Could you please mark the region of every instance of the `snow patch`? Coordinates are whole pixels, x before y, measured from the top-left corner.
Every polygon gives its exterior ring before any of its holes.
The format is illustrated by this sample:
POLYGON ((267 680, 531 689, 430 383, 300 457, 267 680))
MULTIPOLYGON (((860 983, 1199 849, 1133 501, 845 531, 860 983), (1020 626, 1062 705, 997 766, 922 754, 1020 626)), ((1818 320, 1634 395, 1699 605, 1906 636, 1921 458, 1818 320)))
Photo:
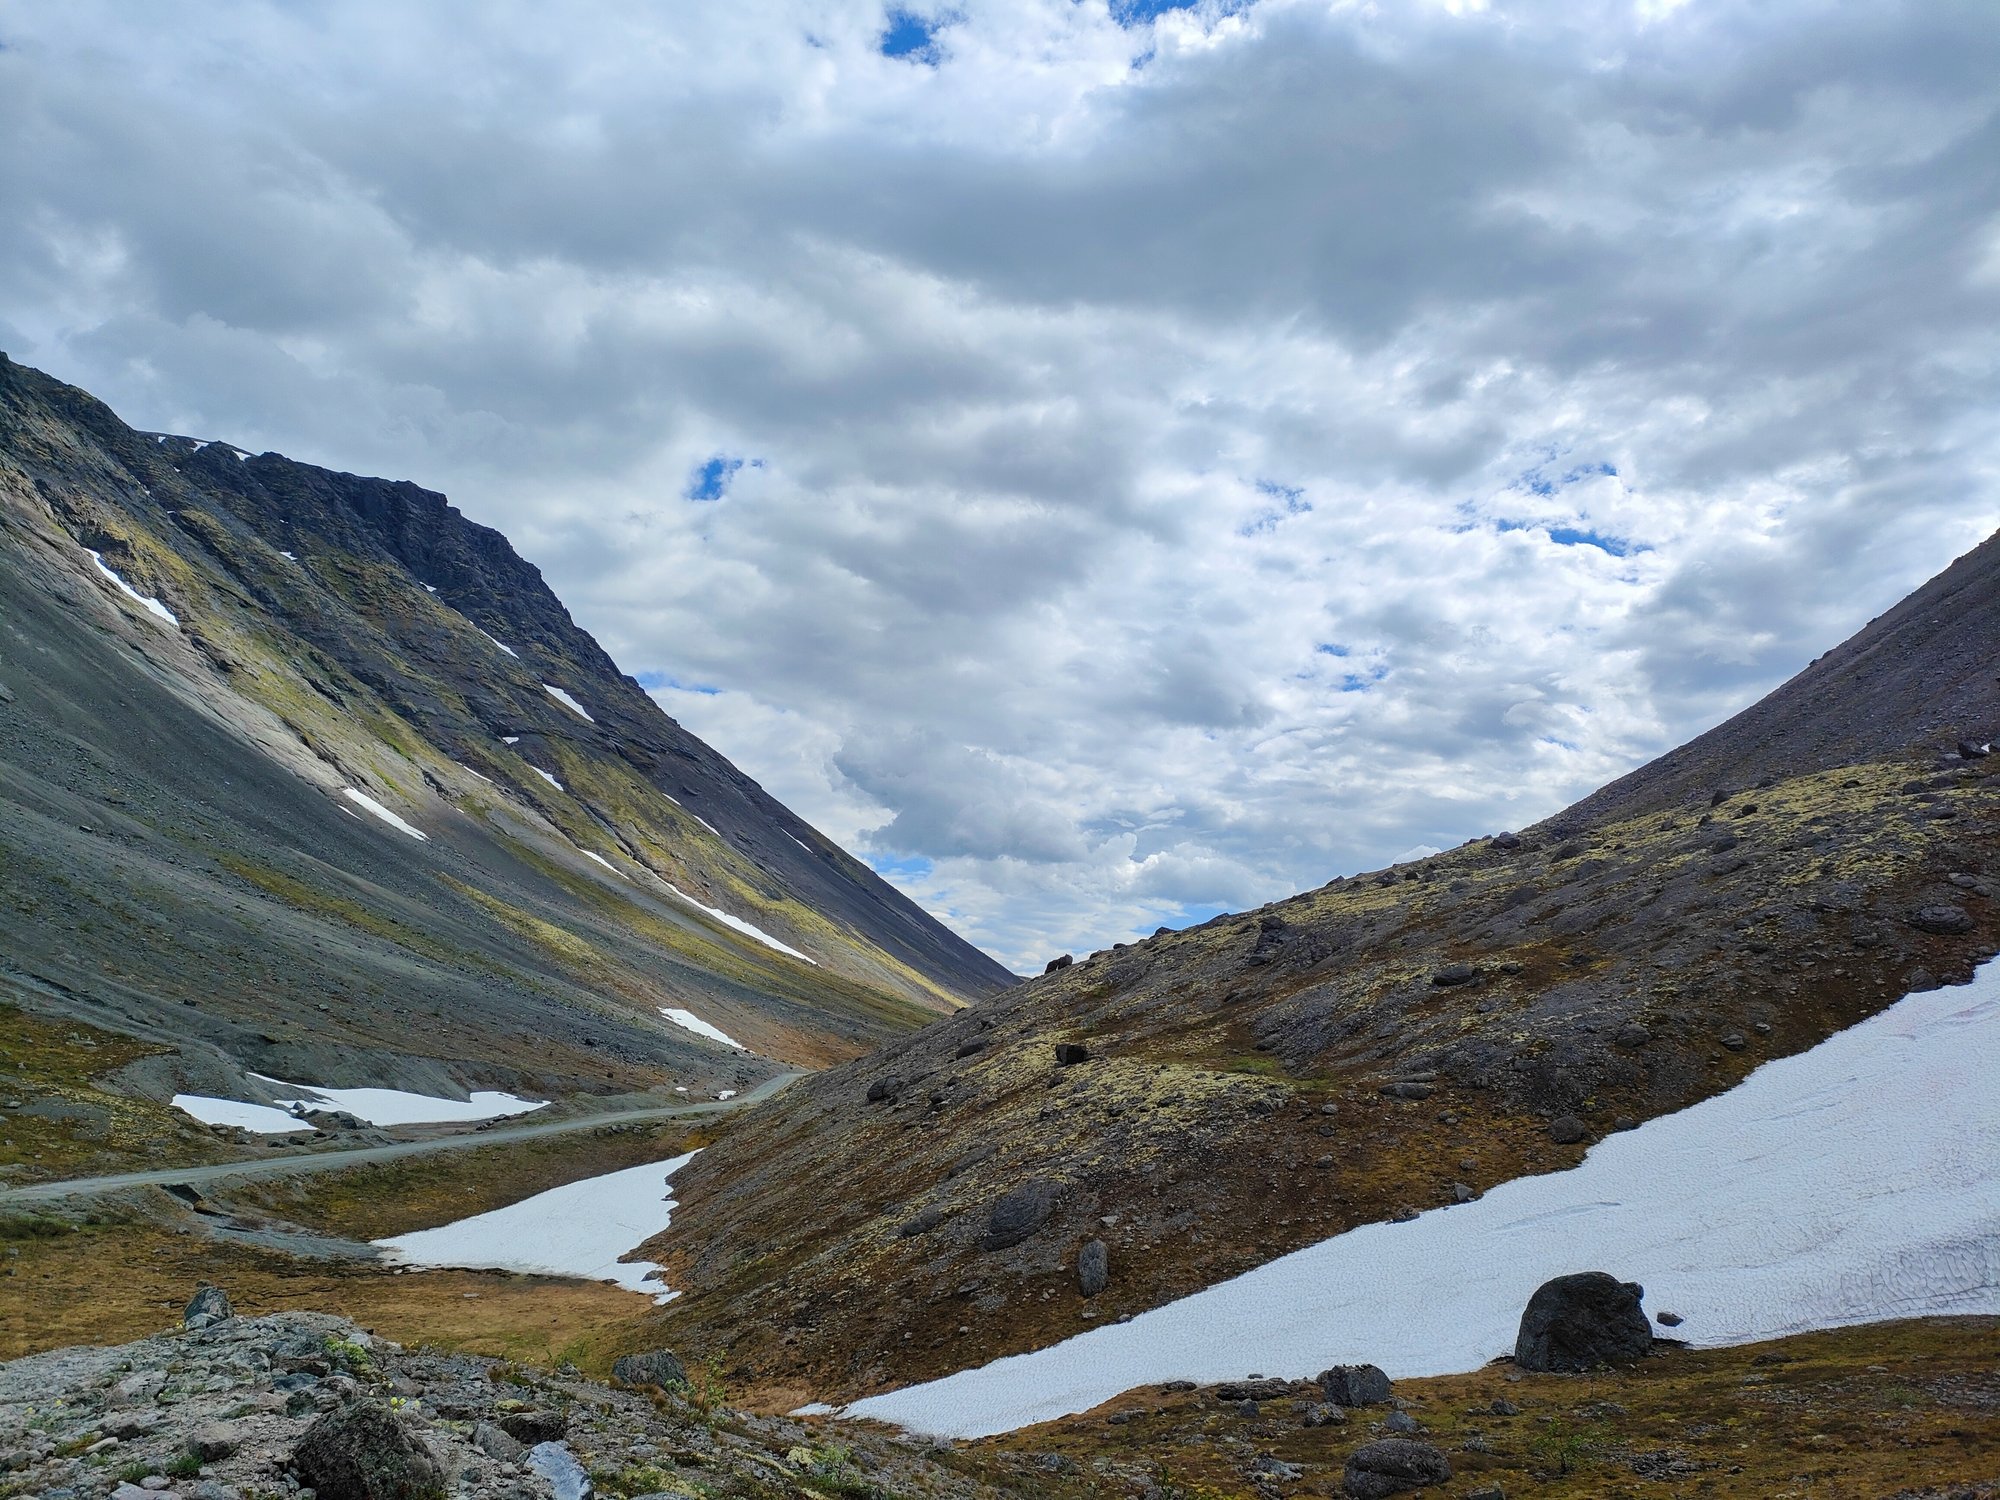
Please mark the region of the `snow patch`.
POLYGON ((822 1402, 811 1402, 792 1410, 789 1414, 793 1417, 812 1417, 832 1415, 837 1409, 832 1406, 822 1402))
POLYGON ((856 1403, 846 1411, 924 1432, 970 1439, 1089 1409, 1123 1390, 1176 1378, 1209 1383, 1255 1371, 1299 1379, 1338 1362, 1374 1362, 1396 1379, 1469 1371, 1512 1346, 1522 1308, 1540 1283, 1564 1273, 1600 1268, 1645 1285, 1649 1305, 1683 1315, 1676 1334, 1702 1346, 1734 1345, 1811 1330, 1929 1314, 2000 1315, 2000 1030, 2000 959, 1983 965, 1969 984, 1916 994, 1801 1054, 1765 1064, 1730 1091, 1596 1144, 1576 1169, 1503 1183, 1472 1204, 1434 1210, 1406 1223, 1364 1225, 1165 1306, 1037 1351, 856 1403))
POLYGON ((421 841, 427 840, 429 835, 413 825, 368 795, 355 788, 343 788, 343 795, 378 819, 411 837, 421 841))
POLYGON ((403 832, 412 838, 431 838, 429 834, 411 822, 405 822, 366 793, 351 786, 341 786, 340 795, 359 808, 363 808, 399 832, 403 832))
POLYGON ((649 1279, 662 1268, 650 1262, 627 1262, 620 1258, 669 1226, 676 1203, 668 1191, 672 1175, 693 1158, 692 1152, 663 1163, 646 1164, 559 1187, 505 1207, 440 1227, 374 1242, 392 1263, 413 1266, 496 1269, 609 1281, 664 1303, 679 1294, 649 1279))
POLYGON ((530 769, 558 791, 567 791, 562 782, 554 775, 540 768, 530 765, 530 769))
POLYGON ((515 735, 511 736, 501 736, 502 743, 512 746, 520 742, 521 736, 515 735))
POLYGON ((502 643, 483 630, 479 632, 486 637, 496 648, 510 657, 518 659, 517 653, 513 649, 502 643))
POLYGON ((258 1133, 289 1133, 313 1128, 310 1124, 280 1109, 265 1105, 201 1095, 177 1094, 171 1100, 172 1105, 206 1124, 230 1126, 258 1133))
POLYGON ((816 854, 816 851, 809 845, 795 836, 788 834, 787 835, 796 845, 809 854, 816 854))
POLYGON ((461 769, 490 785, 497 785, 490 778, 463 763, 454 763, 461 769))
POLYGON ((97 568, 120 592, 158 619, 177 628, 180 623, 177 616, 158 599, 141 594, 120 575, 105 563, 100 553, 94 550, 86 549, 97 568))
POLYGON ((817 966, 817 960, 782 942, 748 922, 700 902, 669 882, 661 881, 669 891, 684 902, 720 922, 772 948, 817 966))
POLYGON ((296 554, 290 551, 281 551, 280 555, 288 560, 297 561, 296 554))
POLYGON ((577 700, 562 689, 544 681, 543 685, 546 691, 565 706, 589 722, 596 722, 577 700))
POLYGON ((615 875, 625 879, 624 873, 602 856, 592 851, 586 850, 579 850, 585 857, 594 861, 615 875))
POLYGON ((329 1088, 252 1075, 277 1087, 300 1092, 300 1098, 278 1100, 279 1104, 308 1112, 341 1110, 377 1127, 414 1124, 479 1122, 528 1113, 546 1107, 548 1101, 529 1101, 501 1091, 477 1091, 463 1101, 386 1088, 329 1088))
POLYGON ((733 1089, 725 1089, 717 1092, 716 1097, 718 1101, 725 1101, 736 1096, 737 1091, 733 1089))
POLYGON ((716 1027, 684 1009, 659 1007, 660 1014, 684 1029, 739 1050, 749 1050, 742 1044, 716 1027))

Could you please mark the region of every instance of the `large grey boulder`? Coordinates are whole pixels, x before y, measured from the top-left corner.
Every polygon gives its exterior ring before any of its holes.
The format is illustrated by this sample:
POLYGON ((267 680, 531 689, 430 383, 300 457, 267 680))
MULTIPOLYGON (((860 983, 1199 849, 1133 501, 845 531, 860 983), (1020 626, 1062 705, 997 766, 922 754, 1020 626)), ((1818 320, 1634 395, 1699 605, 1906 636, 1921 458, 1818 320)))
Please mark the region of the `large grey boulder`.
POLYGON ((1621 1281, 1601 1270, 1561 1276, 1544 1283, 1531 1297, 1520 1322, 1514 1360, 1520 1368, 1533 1371, 1579 1372, 1637 1360, 1648 1353, 1652 1344, 1652 1330, 1641 1306, 1643 1286, 1621 1281))
POLYGON ((624 1355, 615 1360, 612 1370, 613 1377, 630 1387, 656 1386, 663 1389, 687 1383, 687 1373, 683 1364, 671 1351, 660 1349, 654 1351, 624 1355))
POLYGON ((226 1293, 219 1287, 203 1281, 184 1310, 184 1327, 196 1331, 234 1317, 233 1307, 226 1293))
POLYGON ((1321 1372, 1316 1378, 1326 1401, 1337 1406, 1350 1408, 1374 1405, 1389 1401, 1391 1394, 1391 1383, 1385 1372, 1372 1364, 1336 1366, 1321 1372))
POLYGON ((1045 1179, 1032 1179, 1022 1183, 993 1202, 989 1210, 987 1227, 981 1241, 981 1249, 988 1251, 1005 1249, 1023 1242, 1042 1228, 1052 1214, 1056 1196, 1055 1184, 1045 1179))
POLYGON ((1427 1442, 1392 1438, 1369 1443, 1349 1455, 1343 1473, 1344 1493, 1354 1500, 1374 1500, 1450 1481, 1453 1471, 1444 1453, 1427 1442))
POLYGON ((411 1425, 382 1404, 358 1400, 335 1409, 315 1421, 303 1435, 293 1455, 292 1466, 302 1484, 313 1488, 320 1500, 441 1500, 445 1492, 445 1473, 411 1425))

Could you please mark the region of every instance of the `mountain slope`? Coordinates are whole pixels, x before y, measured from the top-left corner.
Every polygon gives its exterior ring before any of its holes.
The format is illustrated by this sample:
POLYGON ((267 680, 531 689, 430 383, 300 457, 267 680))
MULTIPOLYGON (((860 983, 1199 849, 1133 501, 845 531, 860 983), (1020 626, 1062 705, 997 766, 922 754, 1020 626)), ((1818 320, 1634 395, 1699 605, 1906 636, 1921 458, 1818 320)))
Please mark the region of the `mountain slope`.
POLYGON ((667 1335, 755 1366, 775 1399, 845 1397, 959 1369, 1146 1309, 1351 1227, 1466 1199, 1510 1178, 1573 1166, 1593 1139, 1729 1089, 1762 1061, 1804 1050, 1909 991, 1962 980, 2000 944, 2000 757, 1958 755, 1961 739, 1982 747, 2000 723, 2000 538, 1992 541, 1749 711, 1542 825, 1093 956, 800 1085, 702 1156, 679 1177, 675 1227, 646 1249, 689 1294, 659 1316, 667 1335), (1109 1283, 1093 1298, 1078 1291, 1078 1251, 1091 1239, 1107 1246, 1109 1283), (809 1221, 796 1213, 796 1183, 843 1184, 809 1221), (1082 1046, 1089 1059, 1062 1067, 1055 1044, 1082 1046))
POLYGON ((0 357, 0 896, 14 915, 0 963, 5 999, 148 1044, 121 1081, 154 1099, 180 1088, 266 1099, 268 1078, 462 1093, 474 1085, 553 1095, 727 1085, 848 1056, 1011 981, 1013 976, 943 928, 670 719, 600 649, 499 533, 471 524, 432 492, 126 427, 90 396, 0 357), (673 1023, 661 1009, 685 1009, 753 1050, 740 1053, 673 1023))

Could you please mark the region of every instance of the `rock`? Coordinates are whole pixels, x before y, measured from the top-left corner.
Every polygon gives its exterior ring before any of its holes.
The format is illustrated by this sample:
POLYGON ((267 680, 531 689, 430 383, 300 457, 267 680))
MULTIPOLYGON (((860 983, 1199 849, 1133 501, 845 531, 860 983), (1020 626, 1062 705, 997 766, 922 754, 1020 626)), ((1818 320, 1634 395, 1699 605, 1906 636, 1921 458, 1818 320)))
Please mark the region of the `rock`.
POLYGON ((1908 919, 1909 925, 1925 932, 1942 935, 1959 935, 1972 931, 1975 925, 1974 919, 1963 908, 1951 903, 1940 903, 1925 906, 1914 912, 1908 919))
POLYGON ((866 1102, 871 1103, 892 1102, 898 1097, 905 1085, 900 1077, 891 1076, 876 1080, 870 1084, 866 1094, 866 1102))
POLYGON ((1109 1253, 1107 1244, 1102 1239, 1091 1239, 1080 1248, 1077 1261, 1077 1274, 1080 1293, 1086 1298, 1095 1297, 1104 1289, 1108 1281, 1109 1253))
POLYGON ((1490 1405, 1489 1410, 1492 1415, 1503 1417, 1512 1417, 1520 1414, 1520 1407, 1504 1398, 1496 1398, 1490 1405))
POLYGON ((1068 1067, 1088 1061, 1091 1055, 1087 1047, 1076 1043, 1060 1043, 1055 1046, 1055 1057, 1058 1067, 1068 1067))
POLYGON ((110 1500, 155 1500, 153 1494, 139 1485, 122 1480, 110 1493, 110 1500))
POLYGON ((914 1238, 935 1229, 943 1220, 944 1216, 941 1209, 935 1206, 928 1206, 898 1226, 897 1234, 901 1238, 914 1238))
POLYGON ((1386 1431, 1400 1435, 1412 1435, 1423 1431, 1421 1425, 1404 1411, 1393 1411, 1384 1420, 1382 1425, 1386 1431))
POLYGON ((984 1040, 974 1039, 961 1044, 955 1051, 954 1059, 964 1059, 978 1054, 984 1051, 988 1044, 984 1040))
POLYGON ((1990 742, 1961 739, 1957 745, 1958 754, 1964 759, 1968 760, 1985 758, 1990 752, 1990 742))
POLYGON ((1247 1419, 1255 1419, 1261 1415, 1261 1409, 1259 1403, 1253 1399, 1245 1399, 1240 1401, 1235 1408, 1236 1413, 1239 1417, 1247 1419))
POLYGON ((233 1430, 219 1423, 211 1423, 196 1429, 186 1440, 186 1449, 191 1456, 201 1463, 212 1463, 227 1458, 237 1450, 238 1440, 233 1430))
POLYGON ((1522 1316, 1515 1351, 1515 1363, 1524 1370, 1579 1372, 1640 1359, 1652 1348, 1652 1329, 1641 1307, 1643 1289, 1639 1284, 1622 1282, 1601 1270, 1556 1277, 1537 1288, 1522 1316))
POLYGON ((628 1386, 665 1388, 687 1384, 687 1373, 683 1364, 671 1351, 660 1349, 647 1352, 623 1355, 615 1361, 612 1370, 613 1377, 628 1386))
POLYGON ((1506 1500, 1504 1491, 1498 1484, 1481 1488, 1477 1490, 1467 1492, 1465 1500, 1506 1500))
POLYGON ((1447 965, 1433 972, 1429 980, 1433 986, 1442 988, 1459 986, 1477 980, 1480 971, 1472 964, 1460 962, 1447 965))
POLYGON ((12 704, 15 700, 15 696, 13 692, 6 687, 4 683, 0 683, 0 703, 12 704))
POLYGON ((496 1421, 505 1433, 529 1448, 542 1443, 559 1441, 567 1435, 568 1421, 566 1413, 558 1410, 540 1409, 502 1414, 496 1421))
POLYGON ((1622 1049, 1633 1050, 1645 1047, 1653 1039, 1651 1031, 1642 1024, 1630 1023, 1619 1028, 1614 1038, 1615 1044, 1622 1049))
POLYGON ((1587 1130, 1582 1121, 1577 1116, 1565 1114, 1556 1117, 1549 1122, 1548 1131, 1551 1139, 1559 1144, 1571 1144, 1583 1141, 1587 1135, 1587 1130))
POLYGON ((497 1462, 519 1463, 526 1451, 524 1446, 495 1424, 481 1420, 474 1425, 471 1435, 471 1442, 479 1451, 497 1462))
POLYGON ((981 1249, 988 1251, 1005 1249, 1023 1242, 1042 1228, 1052 1214, 1056 1196, 1055 1184, 1045 1179, 1033 1179, 1022 1183, 993 1202, 989 1210, 987 1227, 981 1241, 981 1249))
POLYGON ((1333 1366, 1315 1377, 1327 1401, 1339 1406, 1351 1408, 1374 1405, 1389 1401, 1391 1394, 1391 1383, 1383 1370, 1371 1364, 1333 1366))
POLYGON ((1732 1051, 1741 1051, 1747 1046, 1747 1040, 1740 1031, 1730 1031, 1718 1038, 1719 1043, 1725 1048, 1732 1051))
POLYGON ((133 1373, 116 1382, 106 1394, 105 1405, 111 1408, 151 1405, 164 1387, 166 1376, 164 1370, 152 1369, 133 1373))
POLYGON ((140 1481, 140 1488, 153 1494, 156 1500, 159 1495, 170 1488, 170 1482, 165 1476, 155 1474, 147 1476, 140 1481))
POLYGON ((1684 1322, 1683 1318, 1675 1312, 1663 1310, 1655 1314, 1655 1321, 1665 1327, 1678 1327, 1684 1322))
POLYGON ((1070 967, 1075 963, 1074 956, 1066 953, 1049 961, 1045 968, 1044 973, 1053 973, 1070 967))
POLYGON ((1374 1500, 1449 1481, 1453 1473, 1445 1454, 1430 1444, 1410 1439, 1390 1438, 1368 1444, 1348 1455, 1343 1474, 1344 1491, 1352 1500, 1374 1500))
POLYGON ((1452 1186, 1454 1201, 1460 1204, 1470 1203, 1476 1200, 1480 1194, 1468 1184, 1461 1182, 1454 1182, 1452 1186))
POLYGON ((440 1500, 445 1491, 445 1473, 410 1424, 380 1404, 356 1400, 320 1417, 308 1428, 294 1452, 291 1463, 301 1482, 316 1491, 316 1500, 440 1500))
POLYGON ((1381 1086, 1379 1092, 1386 1097, 1411 1101, 1417 1101, 1429 1098, 1435 1093, 1435 1085, 1428 1083, 1409 1081, 1392 1081, 1381 1086))
POLYGON ((1302 1416, 1304 1425, 1309 1428, 1343 1424, 1347 1421, 1346 1411, 1340 1406, 1327 1402, 1312 1402, 1306 1404, 1302 1416))
POLYGON ((1508 831, 1495 834, 1489 841, 1489 847, 1505 852, 1517 851, 1523 843, 1517 834, 1508 831))
POLYGON ((1268 1481, 1281 1482, 1294 1482, 1303 1477, 1303 1470, 1299 1467, 1270 1455, 1261 1455, 1248 1466, 1248 1472, 1252 1475, 1268 1481))
POLYGON ((1242 1381, 1222 1383, 1216 1387, 1216 1398, 1225 1404, 1274 1400, 1290 1395, 1292 1383, 1284 1379, 1253 1377, 1242 1381))
POLYGON ((228 1295, 219 1287, 203 1281, 184 1311, 183 1326, 189 1329, 205 1328, 235 1316, 228 1295))

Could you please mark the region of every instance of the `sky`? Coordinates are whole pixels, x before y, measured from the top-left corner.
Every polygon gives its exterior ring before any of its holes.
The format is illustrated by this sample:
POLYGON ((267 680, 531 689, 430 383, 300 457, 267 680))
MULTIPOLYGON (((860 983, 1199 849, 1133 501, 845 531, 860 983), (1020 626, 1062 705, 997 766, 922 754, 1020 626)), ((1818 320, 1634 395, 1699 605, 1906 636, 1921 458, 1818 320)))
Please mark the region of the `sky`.
POLYGON ((664 709, 985 949, 1019 970, 1537 819, 1751 702, 2000 525, 2000 10, 1986 0, 1505 3, 1093 0, 700 0, 448 5, 403 0, 0 4, 0 349, 102 396, 130 422, 431 486, 509 538, 664 709))

